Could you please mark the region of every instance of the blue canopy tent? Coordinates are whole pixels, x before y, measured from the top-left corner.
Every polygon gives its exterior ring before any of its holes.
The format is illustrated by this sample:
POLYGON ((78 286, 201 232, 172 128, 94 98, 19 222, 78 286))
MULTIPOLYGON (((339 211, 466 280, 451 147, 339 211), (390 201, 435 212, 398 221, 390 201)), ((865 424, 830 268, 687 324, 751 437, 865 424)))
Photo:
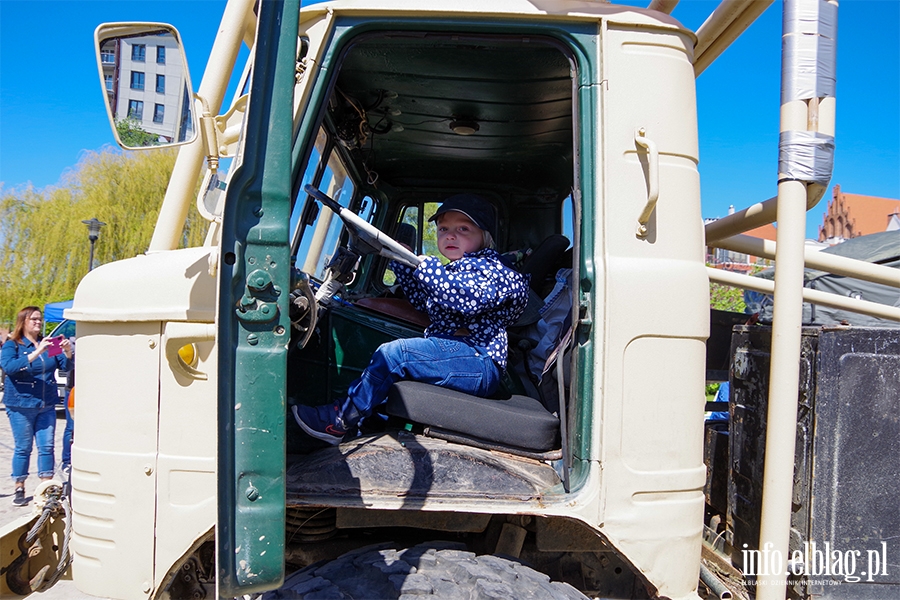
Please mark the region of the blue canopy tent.
POLYGON ((71 308, 73 304, 73 300, 69 300, 60 302, 50 303, 44 305, 43 313, 45 325, 49 323, 58 323, 63 321, 64 319, 63 313, 66 308, 71 308))

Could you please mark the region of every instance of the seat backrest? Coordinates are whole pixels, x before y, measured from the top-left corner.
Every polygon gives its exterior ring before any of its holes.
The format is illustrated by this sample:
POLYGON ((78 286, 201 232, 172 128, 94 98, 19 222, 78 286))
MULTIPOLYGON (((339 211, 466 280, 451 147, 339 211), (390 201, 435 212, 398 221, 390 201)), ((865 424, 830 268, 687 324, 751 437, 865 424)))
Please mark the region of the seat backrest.
POLYGON ((520 268, 520 272, 530 275, 530 286, 541 297, 545 296, 548 290, 549 277, 559 269, 567 265, 563 265, 565 253, 570 245, 570 241, 565 235, 555 234, 546 238, 524 259, 520 268))
POLYGON ((558 408, 558 387, 556 383, 555 370, 551 369, 558 357, 568 343, 567 332, 571 331, 573 302, 572 281, 572 268, 561 269, 556 273, 554 286, 537 311, 539 318, 535 322, 511 332, 510 338, 516 340, 512 354, 517 355, 517 360, 510 360, 509 368, 517 374, 522 382, 530 384, 529 394, 539 397, 544 406, 551 412, 556 412, 558 408))

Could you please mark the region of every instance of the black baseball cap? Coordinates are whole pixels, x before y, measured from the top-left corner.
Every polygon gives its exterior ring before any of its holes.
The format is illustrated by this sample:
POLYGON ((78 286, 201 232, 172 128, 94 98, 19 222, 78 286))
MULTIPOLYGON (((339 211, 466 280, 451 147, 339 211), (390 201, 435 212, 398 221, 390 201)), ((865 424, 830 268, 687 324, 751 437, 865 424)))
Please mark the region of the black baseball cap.
POLYGON ((495 213, 492 205, 482 198, 474 194, 464 193, 452 196, 446 199, 437 211, 428 221, 434 221, 443 214, 452 211, 460 212, 470 219, 479 228, 486 231, 496 240, 497 234, 495 213))

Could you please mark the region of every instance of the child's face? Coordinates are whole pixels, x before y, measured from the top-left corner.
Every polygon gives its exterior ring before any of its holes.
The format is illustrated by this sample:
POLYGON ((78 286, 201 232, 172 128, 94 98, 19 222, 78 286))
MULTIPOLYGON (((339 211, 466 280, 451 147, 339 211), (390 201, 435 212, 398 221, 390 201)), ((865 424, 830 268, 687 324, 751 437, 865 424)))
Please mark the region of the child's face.
POLYGON ((462 258, 465 253, 475 252, 483 247, 484 239, 484 233, 465 215, 456 211, 450 211, 440 216, 437 220, 437 234, 438 248, 442 255, 452 261, 462 258))

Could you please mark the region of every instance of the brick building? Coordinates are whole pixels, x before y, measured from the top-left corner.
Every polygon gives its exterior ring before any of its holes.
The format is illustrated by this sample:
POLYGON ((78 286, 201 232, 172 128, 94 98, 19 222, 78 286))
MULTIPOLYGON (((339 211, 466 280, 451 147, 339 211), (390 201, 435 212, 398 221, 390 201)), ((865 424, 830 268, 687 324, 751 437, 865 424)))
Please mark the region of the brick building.
POLYGON ((833 190, 833 197, 823 218, 823 224, 819 229, 818 241, 833 244, 852 238, 885 231, 900 230, 900 199, 893 199, 845 193, 841 190, 840 185, 834 185, 833 190))

